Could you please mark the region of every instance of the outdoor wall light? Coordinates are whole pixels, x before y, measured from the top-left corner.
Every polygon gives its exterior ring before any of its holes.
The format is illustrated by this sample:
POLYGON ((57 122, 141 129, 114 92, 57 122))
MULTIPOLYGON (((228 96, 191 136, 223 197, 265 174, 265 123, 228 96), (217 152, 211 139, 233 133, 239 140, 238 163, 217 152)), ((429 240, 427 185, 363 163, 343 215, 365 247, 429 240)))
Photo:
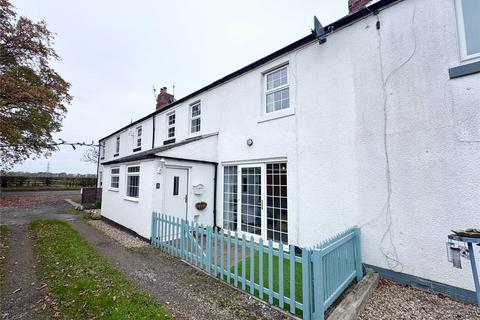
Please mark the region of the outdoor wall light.
POLYGON ((249 147, 253 145, 253 141, 250 137, 246 142, 249 147))
POLYGON ((164 158, 161 158, 159 162, 158 174, 161 174, 163 171, 165 167, 165 164, 166 162, 164 158))

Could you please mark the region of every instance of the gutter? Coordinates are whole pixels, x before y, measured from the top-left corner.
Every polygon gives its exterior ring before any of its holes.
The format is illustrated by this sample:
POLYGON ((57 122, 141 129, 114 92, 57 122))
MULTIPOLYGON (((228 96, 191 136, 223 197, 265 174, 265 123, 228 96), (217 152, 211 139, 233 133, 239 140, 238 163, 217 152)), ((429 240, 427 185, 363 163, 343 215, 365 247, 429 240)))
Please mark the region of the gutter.
MULTIPOLYGON (((317 40, 313 34, 310 34, 288 45, 233 72, 213 82, 206 86, 195 91, 180 99, 133 122, 110 134, 98 140, 101 141, 111 137, 155 115, 166 111, 177 105, 195 97, 202 93, 212 89, 224 83, 240 76, 279 57, 289 53, 305 45, 317 40)), ((328 36, 338 30, 348 26, 381 10, 403 0, 380 0, 358 11, 343 17, 329 25, 325 26, 326 36, 328 36)))

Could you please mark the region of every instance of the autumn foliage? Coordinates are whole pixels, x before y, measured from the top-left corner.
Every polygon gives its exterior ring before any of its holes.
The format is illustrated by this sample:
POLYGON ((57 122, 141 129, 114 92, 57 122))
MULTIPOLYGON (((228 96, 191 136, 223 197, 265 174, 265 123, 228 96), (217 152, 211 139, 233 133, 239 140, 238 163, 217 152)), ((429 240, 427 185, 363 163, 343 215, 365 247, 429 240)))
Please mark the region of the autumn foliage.
POLYGON ((52 47, 54 36, 48 29, 44 21, 34 22, 24 17, 18 17, 13 7, 8 0, 0 0, 0 170, 10 168, 13 164, 21 162, 30 157, 38 157, 48 154, 56 148, 52 143, 52 134, 60 131, 63 119, 67 111, 66 106, 71 102, 72 98, 69 93, 70 84, 63 79, 50 65, 52 61, 60 59, 52 47))

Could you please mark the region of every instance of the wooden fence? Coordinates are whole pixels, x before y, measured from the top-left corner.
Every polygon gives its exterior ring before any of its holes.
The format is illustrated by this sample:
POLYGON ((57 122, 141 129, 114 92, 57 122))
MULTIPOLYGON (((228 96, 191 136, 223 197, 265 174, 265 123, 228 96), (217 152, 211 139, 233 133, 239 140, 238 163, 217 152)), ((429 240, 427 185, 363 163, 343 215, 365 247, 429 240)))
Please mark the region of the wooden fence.
POLYGON ((89 188, 82 188, 81 191, 81 203, 84 204, 92 204, 96 202, 101 202, 102 196, 102 188, 91 187, 89 188))
POLYGON ((305 319, 324 319, 325 310, 334 302, 353 280, 359 281, 363 276, 362 272, 360 250, 360 234, 358 228, 352 228, 312 248, 303 248, 296 253, 295 247, 261 240, 255 241, 253 237, 247 238, 243 234, 240 238, 238 233, 216 231, 210 226, 205 226, 153 212, 152 217, 152 244, 167 253, 178 257, 204 270, 214 276, 244 291, 305 319))

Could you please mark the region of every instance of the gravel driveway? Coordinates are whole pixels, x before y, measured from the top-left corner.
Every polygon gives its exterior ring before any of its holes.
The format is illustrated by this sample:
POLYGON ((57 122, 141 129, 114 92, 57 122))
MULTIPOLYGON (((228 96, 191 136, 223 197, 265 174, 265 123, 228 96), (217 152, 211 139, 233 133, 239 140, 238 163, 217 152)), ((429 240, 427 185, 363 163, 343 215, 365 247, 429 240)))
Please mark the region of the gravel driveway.
POLYGON ((74 216, 62 213, 67 202, 53 198, 50 194, 45 196, 27 195, 38 200, 27 203, 3 198, 8 207, 0 207, 0 223, 9 225, 10 230, 14 230, 15 238, 10 240, 18 243, 18 247, 13 247, 8 257, 10 272, 8 276, 6 288, 1 300, 2 316, 6 314, 5 319, 41 319, 45 316, 42 311, 42 298, 46 293, 38 279, 30 241, 28 241, 27 224, 34 219, 53 219, 66 220, 93 246, 124 273, 137 287, 152 297, 179 319, 290 319, 289 316, 234 289, 177 259, 164 254, 158 249, 151 247, 128 249, 86 222, 78 216, 74 216), (34 292, 27 302, 20 300, 18 295, 29 291, 34 292), (20 318, 20 310, 30 311, 20 318), (15 292, 21 283, 22 290, 15 292), (18 265, 24 266, 18 269, 18 265))
POLYGON ((386 280, 381 280, 379 287, 375 290, 366 307, 359 317, 360 320, 383 320, 381 319, 390 320, 394 319, 403 320, 425 320, 429 319, 434 320, 450 320, 454 319, 469 320, 480 320, 480 308, 473 305, 455 301, 441 295, 433 294, 414 288, 400 285, 386 280))

